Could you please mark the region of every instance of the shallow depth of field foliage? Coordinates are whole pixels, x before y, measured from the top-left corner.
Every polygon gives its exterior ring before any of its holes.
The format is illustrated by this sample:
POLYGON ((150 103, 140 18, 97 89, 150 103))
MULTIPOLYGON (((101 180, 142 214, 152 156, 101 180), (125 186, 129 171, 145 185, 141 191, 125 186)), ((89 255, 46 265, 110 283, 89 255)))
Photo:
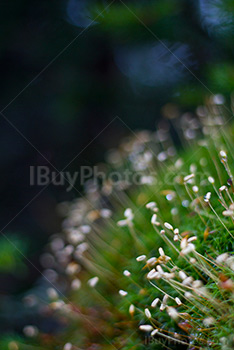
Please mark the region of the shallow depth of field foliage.
POLYGON ((46 284, 42 295, 31 293, 23 298, 25 307, 57 321, 60 326, 58 334, 42 330, 38 324, 27 325, 23 330, 24 338, 2 339, 2 347, 7 349, 65 349, 164 349, 233 349, 234 304, 233 299, 234 292, 233 221, 234 217, 233 156, 233 127, 228 121, 229 106, 224 104, 223 95, 216 95, 207 99, 207 105, 198 107, 195 113, 186 113, 178 119, 165 119, 163 125, 155 132, 141 131, 124 140, 117 149, 110 151, 107 157, 107 173, 114 169, 123 174, 126 169, 138 174, 138 182, 121 180, 114 182, 108 178, 100 183, 96 181, 87 183, 85 196, 70 203, 60 203, 59 210, 64 217, 62 232, 53 236, 41 259, 45 269, 43 273, 46 284), (175 147, 171 135, 172 129, 174 134, 180 135, 181 147, 175 147))
MULTIPOLYGON (((6 171, 2 173, 1 212, 2 227, 10 222, 0 241, 1 296, 0 301, 0 350, 31 350, 124 349, 234 349, 234 292, 233 223, 234 217, 233 108, 234 72, 233 50, 234 0, 188 1, 184 0, 120 1, 73 0, 35 4, 26 0, 16 4, 7 3, 0 15, 3 28, 0 43, 2 73, 2 103, 5 107, 60 51, 78 35, 78 40, 24 93, 3 113, 59 168, 89 143, 118 114, 126 123, 128 136, 118 144, 119 133, 126 134, 125 126, 108 128, 108 139, 103 138, 97 146, 94 142, 83 154, 92 162, 102 160, 106 144, 117 147, 108 151, 104 165, 108 180, 88 183, 82 191, 84 198, 77 198, 77 191, 68 197, 55 187, 45 191, 45 197, 39 197, 39 206, 45 210, 38 214, 36 209, 23 211, 14 221, 9 221, 36 195, 33 188, 28 189, 28 166, 39 162, 31 146, 8 131, 8 125, 2 125, 2 150, 0 160, 6 171), (48 242, 48 233, 57 232, 58 224, 49 208, 65 198, 70 199, 57 206, 63 220, 60 233, 54 234, 48 242), (114 183, 108 177, 114 170, 123 175, 123 180, 114 183), (124 181, 125 171, 131 171, 129 181, 124 181), (144 130, 132 133, 136 128, 144 130)), ((76 171, 83 159, 78 159, 69 170, 76 171)))

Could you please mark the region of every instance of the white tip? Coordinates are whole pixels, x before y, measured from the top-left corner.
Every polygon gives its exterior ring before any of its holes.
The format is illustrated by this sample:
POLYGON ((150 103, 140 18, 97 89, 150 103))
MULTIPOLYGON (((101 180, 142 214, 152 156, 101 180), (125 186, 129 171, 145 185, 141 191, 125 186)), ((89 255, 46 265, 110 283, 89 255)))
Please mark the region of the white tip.
POLYGON ((125 220, 121 220, 117 222, 117 225, 121 227, 123 227, 127 225, 127 221, 125 220))
POLYGON ((151 307, 155 308, 157 305, 159 301, 159 298, 157 298, 153 300, 151 304, 151 307))
POLYGON ((148 209, 152 209, 156 207, 156 203, 154 202, 150 202, 146 204, 146 208, 148 209))
POLYGON ((165 222, 164 225, 167 229, 172 230, 173 230, 173 226, 167 222, 165 222))
POLYGON ((216 258, 216 262, 221 264, 225 262, 228 258, 229 257, 228 253, 224 253, 220 255, 216 258))
POLYGON ((124 212, 124 216, 130 220, 132 220, 134 216, 131 208, 127 208, 124 212))
POLYGON ((58 295, 57 291, 53 288, 48 288, 47 290, 47 294, 49 298, 49 299, 53 300, 58 299, 58 295))
POLYGON ((158 329, 154 329, 151 333, 151 336, 153 336, 157 334, 159 330, 158 329))
POLYGON ((207 192, 207 193, 204 197, 204 201, 207 202, 209 202, 211 197, 211 192, 207 192))
POLYGON ((188 243, 187 247, 185 248, 181 251, 181 255, 187 255, 194 251, 195 251, 195 245, 191 243, 188 243))
POLYGON ((154 225, 155 224, 156 226, 157 220, 157 215, 155 214, 154 213, 151 219, 151 223, 154 225))
POLYGON ((208 317, 204 319, 203 322, 204 326, 209 327, 215 323, 215 318, 211 317, 208 317))
POLYGON ((176 309, 170 306, 167 308, 168 315, 174 320, 176 320, 179 316, 179 314, 176 309))
POLYGON ((159 248, 159 253, 161 257, 164 256, 165 256, 165 255, 164 251, 162 247, 159 248))
POLYGON ((155 263, 156 265, 157 260, 156 257, 153 257, 149 259, 148 258, 147 263, 148 265, 153 266, 155 263))
POLYGON ((142 261, 146 259, 146 255, 141 255, 137 257, 136 260, 136 261, 140 262, 138 261, 142 261))
POLYGON ((147 279, 151 279, 149 280, 156 278, 158 274, 156 270, 154 269, 152 269, 147 275, 147 279))
POLYGON ((163 304, 166 304, 168 300, 169 296, 166 294, 165 294, 162 301, 163 304))
POLYGON ((188 242, 191 242, 197 240, 197 236, 193 236, 189 238, 188 237, 188 242))
POLYGON ((63 348, 63 350, 71 350, 72 348, 72 344, 70 343, 66 343, 63 348))
POLYGON ((129 312, 131 316, 135 311, 135 307, 132 303, 129 308, 129 312))
POLYGON ((182 304, 181 300, 177 297, 176 296, 175 300, 177 304, 178 305, 182 305, 182 304))
POLYGON ((187 276, 184 271, 179 271, 179 276, 181 280, 185 280, 187 277, 187 276))
POLYGON ((119 294, 124 297, 125 296, 128 294, 127 292, 123 290, 119 290, 119 294))
POLYGON ((223 158, 227 158, 227 155, 225 151, 221 150, 220 152, 220 156, 223 158))
POLYGON ((126 270, 124 270, 123 273, 124 276, 129 277, 131 275, 130 271, 126 270))
POLYGON ((146 332, 149 332, 153 330, 153 327, 150 325, 141 325, 140 324, 139 329, 146 332))
POLYGON ((147 307, 145 310, 145 314, 147 318, 151 318, 151 313, 147 307))
POLYGON ((26 335, 24 336, 30 337, 34 337, 38 335, 39 331, 37 327, 30 325, 25 326, 23 329, 23 333, 26 335))
POLYGON ((214 184, 215 181, 213 177, 209 176, 208 179, 208 181, 212 184, 214 184))
POLYGON ((191 174, 184 177, 184 183, 186 183, 192 179, 192 177, 193 179, 195 175, 193 174, 191 174))
POLYGON ((71 284, 71 289, 74 290, 78 290, 81 286, 81 281, 78 279, 74 279, 71 284))
POLYGON ((88 280, 88 282, 87 282, 90 287, 95 287, 99 280, 100 279, 96 276, 88 280))

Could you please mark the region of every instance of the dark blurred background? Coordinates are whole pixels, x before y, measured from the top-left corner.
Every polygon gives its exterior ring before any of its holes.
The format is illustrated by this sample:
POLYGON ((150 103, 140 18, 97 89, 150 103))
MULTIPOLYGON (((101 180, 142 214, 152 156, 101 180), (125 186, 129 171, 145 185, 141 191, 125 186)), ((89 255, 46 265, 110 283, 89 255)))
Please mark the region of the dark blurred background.
POLYGON ((155 124, 161 117, 161 107, 169 102, 178 104, 182 110, 192 110, 211 93, 221 93, 228 98, 234 87, 234 65, 233 26, 234 0, 149 0, 99 1, 95 0, 39 1, 22 0, 18 1, 2 1, 0 15, 1 30, 0 35, 0 84, 1 88, 0 103, 1 112, 0 147, 1 180, 0 185, 0 230, 15 243, 13 247, 4 237, 0 237, 0 292, 3 299, 22 292, 33 285, 40 273, 19 254, 18 249, 40 269, 39 256, 50 235, 58 231, 61 223, 55 209, 58 202, 72 199, 78 195, 76 191, 66 192, 66 187, 51 185, 40 193, 42 187, 30 186, 29 175, 30 166, 44 165, 61 170, 78 154, 77 158, 65 170, 72 172, 77 171, 81 165, 91 165, 104 159, 105 150, 118 144, 120 138, 131 129, 155 129, 155 124), (117 115, 124 121, 117 119, 111 122, 117 115))

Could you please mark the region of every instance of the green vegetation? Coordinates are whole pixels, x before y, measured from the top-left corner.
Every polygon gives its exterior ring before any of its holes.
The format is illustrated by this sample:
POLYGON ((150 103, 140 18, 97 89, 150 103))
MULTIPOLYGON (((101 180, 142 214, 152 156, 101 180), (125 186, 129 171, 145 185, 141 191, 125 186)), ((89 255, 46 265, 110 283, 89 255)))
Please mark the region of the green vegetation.
POLYGON ((26 266, 25 266, 23 254, 27 253, 26 252, 26 243, 21 240, 20 239, 19 235, 14 235, 8 234, 7 238, 3 236, 0 237, 0 272, 3 273, 11 273, 15 274, 24 273, 26 266))
POLYGON ((207 106, 197 108, 196 115, 186 114, 179 119, 166 119, 156 133, 143 131, 123 141, 119 148, 110 152, 107 174, 117 170, 123 175, 127 169, 131 171, 131 181, 120 180, 114 183, 108 176, 101 183, 95 182, 86 186, 86 196, 69 203, 62 203, 59 208, 65 216, 62 233, 54 236, 47 251, 51 259, 47 267, 58 272, 58 278, 47 290, 50 310, 63 326, 60 336, 46 334, 31 325, 24 329, 28 346, 16 342, 19 349, 41 349, 34 344, 40 343, 42 348, 51 349, 160 349, 164 348, 175 349, 233 349, 234 303, 234 265, 233 246, 234 230, 233 141, 232 129, 223 116, 225 109, 222 96, 218 95, 211 98, 207 106), (181 137, 181 148, 176 150, 171 137, 172 125, 175 132, 181 137), (134 174, 138 174, 138 184, 134 178, 134 174), (33 338, 34 346, 30 345, 33 338))

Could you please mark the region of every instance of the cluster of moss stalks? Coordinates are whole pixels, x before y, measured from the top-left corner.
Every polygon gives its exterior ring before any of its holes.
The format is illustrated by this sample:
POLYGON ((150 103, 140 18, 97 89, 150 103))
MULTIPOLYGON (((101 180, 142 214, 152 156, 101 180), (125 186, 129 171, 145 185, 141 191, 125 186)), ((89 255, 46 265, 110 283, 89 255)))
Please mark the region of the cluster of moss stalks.
POLYGON ((11 350, 26 350, 125 349, 221 349, 226 350, 234 348, 234 258, 233 254, 234 220, 233 150, 234 146, 233 128, 229 121, 231 109, 224 104, 224 97, 217 95, 208 99, 206 106, 201 106, 193 113, 186 113, 178 118, 174 106, 169 105, 164 109, 165 117, 158 126, 156 132, 141 131, 133 134, 122 142, 118 148, 109 152, 105 166, 106 178, 86 182, 84 197, 76 199, 71 203, 63 203, 58 207, 64 218, 62 232, 53 236, 41 259, 44 270, 43 274, 47 285, 43 302, 33 294, 25 296, 24 302, 28 308, 33 307, 40 313, 47 312, 48 317, 54 317, 62 325, 58 334, 50 334, 35 325, 25 325, 21 336, 2 341, 2 347, 11 350), (111 175, 113 171, 123 175, 116 182, 111 175), (178 146, 174 145, 174 138, 178 146))

